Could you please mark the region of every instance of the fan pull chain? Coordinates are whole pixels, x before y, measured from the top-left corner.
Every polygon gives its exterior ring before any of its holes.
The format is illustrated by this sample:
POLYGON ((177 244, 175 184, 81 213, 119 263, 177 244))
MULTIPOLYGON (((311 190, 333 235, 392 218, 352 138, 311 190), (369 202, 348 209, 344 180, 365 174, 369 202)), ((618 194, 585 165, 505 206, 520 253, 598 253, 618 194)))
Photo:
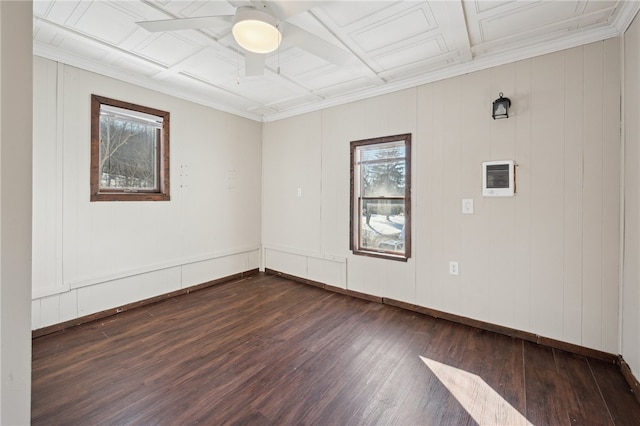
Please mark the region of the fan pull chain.
MULTIPOLYGON (((281 43, 279 43, 277 49, 277 64, 278 62, 277 71, 277 75, 280 75, 280 47, 281 43)), ((279 24, 278 27, 280 27, 279 24)), ((279 28, 278 29, 279 31, 279 28)))
POLYGON ((239 85, 240 85, 240 60, 239 47, 237 44, 237 69, 236 84, 239 85))

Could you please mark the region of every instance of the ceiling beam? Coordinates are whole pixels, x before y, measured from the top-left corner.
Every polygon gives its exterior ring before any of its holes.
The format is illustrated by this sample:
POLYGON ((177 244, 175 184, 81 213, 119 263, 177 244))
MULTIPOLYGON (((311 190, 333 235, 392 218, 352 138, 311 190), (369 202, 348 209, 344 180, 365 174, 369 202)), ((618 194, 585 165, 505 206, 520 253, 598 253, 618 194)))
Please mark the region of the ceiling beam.
POLYGON ((429 2, 438 23, 438 25, 446 42, 451 50, 457 50, 459 54, 459 61, 463 63, 471 61, 473 57, 467 24, 464 12, 462 1, 446 1, 442 2, 429 2))

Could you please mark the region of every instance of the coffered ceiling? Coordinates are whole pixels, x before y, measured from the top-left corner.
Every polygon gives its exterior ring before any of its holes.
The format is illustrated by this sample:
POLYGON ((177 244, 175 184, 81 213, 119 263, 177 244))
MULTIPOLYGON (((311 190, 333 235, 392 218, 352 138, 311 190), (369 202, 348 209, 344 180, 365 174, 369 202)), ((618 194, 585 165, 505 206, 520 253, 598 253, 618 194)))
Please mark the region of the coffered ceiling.
POLYGON ((271 121, 367 97, 390 92, 465 73, 621 35, 640 8, 638 1, 357 1, 137 0, 34 0, 34 54, 256 120, 271 121), (282 22, 283 41, 278 51, 264 55, 265 66, 263 75, 247 76, 245 70, 245 52, 237 46, 231 34, 231 18, 237 7, 269 8, 282 22), (143 21, 212 16, 198 29, 150 32, 137 23, 143 21))

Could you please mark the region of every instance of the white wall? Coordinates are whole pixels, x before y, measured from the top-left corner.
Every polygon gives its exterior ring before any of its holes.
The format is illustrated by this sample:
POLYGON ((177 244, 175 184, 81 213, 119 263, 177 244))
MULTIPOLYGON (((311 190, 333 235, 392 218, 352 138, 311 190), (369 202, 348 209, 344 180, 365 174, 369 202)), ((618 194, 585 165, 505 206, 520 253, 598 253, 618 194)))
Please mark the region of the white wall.
POLYGON ((640 164, 640 96, 640 21, 637 16, 624 36, 624 100, 625 115, 624 119, 625 141, 625 160, 624 165, 625 187, 624 260, 622 310, 622 343, 621 354, 630 367, 636 378, 640 378, 640 173, 638 169, 640 164))
POLYGON ((264 267, 374 295, 387 297, 513 328, 612 353, 619 353, 620 169, 620 39, 596 43, 264 125, 263 140, 263 223, 264 267), (352 255, 349 249, 349 141, 407 132, 413 133, 413 224, 413 257, 407 263, 352 255), (517 162, 517 195, 512 198, 483 198, 481 194, 481 161, 511 159, 517 162), (490 118, 490 103, 502 92, 513 101, 513 118, 495 121, 490 118), (461 198, 474 198, 475 215, 461 215, 461 198), (448 275, 448 261, 459 261, 460 276, 448 275))
POLYGON ((36 329, 157 295, 259 267, 261 200, 261 125, 262 124, 38 57, 34 57, 34 183, 32 328, 36 329), (92 93, 170 112, 171 202, 89 202, 90 122, 90 97, 92 93))
POLYGON ((30 423, 31 357, 31 335, 29 325, 31 286, 31 256, 32 164, 32 81, 31 77, 32 59, 32 1, 14 2, 2 1, 0 5, 0 425, 21 425, 30 423))

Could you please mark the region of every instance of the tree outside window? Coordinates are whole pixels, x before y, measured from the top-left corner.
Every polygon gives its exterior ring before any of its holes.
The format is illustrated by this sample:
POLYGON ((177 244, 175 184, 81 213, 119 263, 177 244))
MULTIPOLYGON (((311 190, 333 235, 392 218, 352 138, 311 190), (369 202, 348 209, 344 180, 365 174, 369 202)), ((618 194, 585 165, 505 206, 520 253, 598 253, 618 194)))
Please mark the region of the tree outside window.
POLYGON ((410 231, 410 148, 411 134, 399 135, 351 142, 351 248, 354 253, 406 261, 411 256, 410 231))
POLYGON ((150 201, 169 200, 169 113, 154 109, 98 96, 92 94, 91 187, 91 201, 150 201))

